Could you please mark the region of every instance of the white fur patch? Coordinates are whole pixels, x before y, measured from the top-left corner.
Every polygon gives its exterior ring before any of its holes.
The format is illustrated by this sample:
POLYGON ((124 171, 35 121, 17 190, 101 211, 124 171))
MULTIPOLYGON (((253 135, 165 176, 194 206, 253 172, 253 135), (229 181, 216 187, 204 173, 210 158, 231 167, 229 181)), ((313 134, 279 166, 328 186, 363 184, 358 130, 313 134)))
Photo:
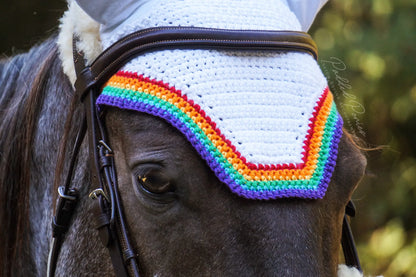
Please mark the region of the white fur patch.
POLYGON ((100 25, 90 17, 79 7, 75 1, 69 1, 69 5, 68 9, 64 14, 60 21, 60 31, 57 42, 64 72, 68 77, 72 84, 75 84, 76 77, 73 59, 73 36, 75 35, 79 37, 79 41, 77 44, 77 48, 84 53, 87 63, 90 64, 102 51, 101 41, 99 31, 100 25))
POLYGON ((363 274, 358 270, 354 267, 349 267, 343 264, 340 264, 338 267, 338 277, 363 277, 363 274))
MULTIPOLYGON (((363 277, 363 274, 358 270, 354 267, 348 267, 347 265, 341 264, 338 267, 338 272, 337 277, 363 277)), ((384 277, 380 275, 376 277, 384 277)))

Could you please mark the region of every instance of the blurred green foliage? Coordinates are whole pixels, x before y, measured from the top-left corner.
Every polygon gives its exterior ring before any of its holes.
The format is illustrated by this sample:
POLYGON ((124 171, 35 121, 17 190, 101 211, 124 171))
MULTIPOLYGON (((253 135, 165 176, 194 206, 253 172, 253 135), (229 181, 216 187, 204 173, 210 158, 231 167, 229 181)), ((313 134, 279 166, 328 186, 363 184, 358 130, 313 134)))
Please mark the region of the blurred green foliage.
POLYGON ((353 219, 352 224, 363 266, 367 274, 383 274, 387 276, 416 276, 416 0, 330 0, 321 12, 310 33, 316 41, 320 50, 320 64, 334 94, 340 111, 344 118, 346 128, 355 135, 363 139, 368 147, 385 146, 380 150, 367 152, 368 162, 367 175, 353 196, 358 209, 357 218, 353 219))
MULTIPOLYGON (((368 275, 382 274, 387 277, 404 276, 416 276, 416 101, 416 0, 330 0, 319 15, 310 32, 316 41, 320 50, 320 64, 337 102, 338 107, 344 118, 345 126, 350 132, 363 139, 369 147, 386 146, 381 150, 367 152, 368 166, 367 175, 353 196, 358 210, 357 217, 351 221, 363 267, 368 275)), ((0 44, 0 52, 8 55, 28 49, 31 45, 51 35, 58 26, 58 19, 66 8, 66 1, 46 0, 1 0, 0 5, 0 26, 2 37, 0 44)))

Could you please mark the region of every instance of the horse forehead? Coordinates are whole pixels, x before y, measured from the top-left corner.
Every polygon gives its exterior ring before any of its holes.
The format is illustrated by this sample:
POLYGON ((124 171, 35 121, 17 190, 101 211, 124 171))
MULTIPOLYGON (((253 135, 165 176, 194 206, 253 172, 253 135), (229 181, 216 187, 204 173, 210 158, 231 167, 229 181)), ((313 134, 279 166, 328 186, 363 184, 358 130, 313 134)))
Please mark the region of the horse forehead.
POLYGON ((190 155, 192 148, 189 147, 189 142, 174 128, 159 118, 143 113, 139 113, 126 110, 111 109, 107 111, 106 120, 106 124, 109 131, 111 142, 114 143, 114 148, 125 153, 126 159, 133 160, 170 160, 179 159, 190 155))

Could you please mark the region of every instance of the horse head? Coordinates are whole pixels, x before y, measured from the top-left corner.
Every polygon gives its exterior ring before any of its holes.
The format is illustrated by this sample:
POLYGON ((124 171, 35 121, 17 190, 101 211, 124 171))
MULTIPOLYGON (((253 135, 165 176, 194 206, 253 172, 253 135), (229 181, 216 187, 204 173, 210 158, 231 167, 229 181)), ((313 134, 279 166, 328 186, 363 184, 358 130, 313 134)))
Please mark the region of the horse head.
MULTIPOLYGON (((351 137, 342 127, 342 121, 326 81, 313 55, 304 51, 285 51, 237 49, 179 49, 163 49, 132 56, 98 86, 99 92, 93 106, 98 108, 90 117, 104 122, 94 130, 105 133, 105 141, 98 145, 105 155, 99 162, 104 167, 114 162, 115 171, 106 172, 111 184, 117 184, 116 192, 95 189, 91 195, 110 206, 118 204, 131 248, 121 253, 126 263, 136 259, 141 276, 336 276, 345 208, 364 172, 366 160, 351 137)), ((73 50, 83 52, 87 65, 114 43, 135 32, 151 33, 155 30, 197 27, 204 31, 227 30, 264 31, 266 35, 273 31, 306 32, 324 1, 265 1, 236 1, 159 0, 79 1, 72 3, 62 22, 58 43, 64 72, 77 87, 73 57, 73 50)), ((80 200, 56 262, 56 276, 75 276, 87 273, 106 276, 113 274, 113 267, 107 249, 96 236, 96 217, 91 211, 97 208, 97 201, 87 198, 93 187, 86 185, 98 178, 87 167, 88 152, 86 139, 76 160, 72 183, 80 190, 80 200)), ((99 217, 99 228, 109 225, 119 239, 111 242, 104 231, 102 240, 111 248, 123 242, 124 234, 120 235, 120 217, 99 217)), ((64 138, 76 141, 68 123, 68 132, 64 138)), ((80 118, 79 109, 73 108, 73 118, 80 118)), ((59 196, 67 200, 72 198, 61 191, 59 196)))

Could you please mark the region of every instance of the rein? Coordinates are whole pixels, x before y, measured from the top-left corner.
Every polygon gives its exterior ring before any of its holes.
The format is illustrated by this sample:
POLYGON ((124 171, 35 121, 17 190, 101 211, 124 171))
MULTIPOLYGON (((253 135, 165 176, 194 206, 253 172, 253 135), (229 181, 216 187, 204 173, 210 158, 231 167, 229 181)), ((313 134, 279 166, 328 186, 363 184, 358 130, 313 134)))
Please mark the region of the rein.
MULTIPOLYGON (((188 27, 158 27, 143 30, 133 33, 116 42, 101 54, 90 66, 86 66, 83 54, 76 50, 74 39, 74 60, 77 77, 75 84, 75 93, 84 106, 86 116, 78 133, 70 161, 68 173, 63 186, 59 187, 57 203, 52 225, 53 237, 48 260, 48 277, 54 276, 60 249, 62 245, 79 197, 78 191, 71 187, 77 157, 84 138, 88 133, 90 169, 92 174, 92 190, 89 197, 95 200, 93 211, 100 237, 103 243, 109 250, 115 273, 117 277, 139 276, 138 258, 130 242, 121 199, 119 194, 113 154, 108 142, 102 116, 98 110, 95 103, 101 88, 109 78, 134 57, 148 52, 169 49, 209 49, 290 52, 305 52, 317 59, 317 49, 315 43, 307 33, 292 31, 266 31, 234 30, 188 27)), ((361 269, 351 230, 346 215, 352 216, 356 213, 354 206, 349 201, 343 223, 342 243, 346 264, 361 269)))

